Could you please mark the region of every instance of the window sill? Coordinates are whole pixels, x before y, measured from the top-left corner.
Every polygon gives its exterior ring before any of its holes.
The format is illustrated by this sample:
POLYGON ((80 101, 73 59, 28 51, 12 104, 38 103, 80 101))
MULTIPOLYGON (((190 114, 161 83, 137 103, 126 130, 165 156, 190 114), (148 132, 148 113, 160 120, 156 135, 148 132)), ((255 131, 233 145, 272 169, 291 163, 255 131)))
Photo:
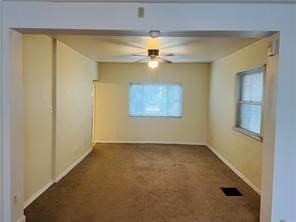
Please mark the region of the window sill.
POLYGON ((233 127, 233 130, 243 134, 256 140, 260 142, 263 142, 263 138, 255 134, 254 134, 251 132, 247 130, 241 128, 235 127, 233 127))

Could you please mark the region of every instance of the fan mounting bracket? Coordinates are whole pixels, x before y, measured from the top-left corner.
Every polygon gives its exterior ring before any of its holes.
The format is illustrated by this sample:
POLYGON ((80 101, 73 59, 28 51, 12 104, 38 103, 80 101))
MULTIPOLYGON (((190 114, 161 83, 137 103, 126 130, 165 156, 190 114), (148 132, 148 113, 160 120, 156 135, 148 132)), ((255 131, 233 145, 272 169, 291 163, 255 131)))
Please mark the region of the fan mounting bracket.
POLYGON ((151 57, 155 57, 159 56, 159 50, 157 49, 148 49, 148 56, 151 57))

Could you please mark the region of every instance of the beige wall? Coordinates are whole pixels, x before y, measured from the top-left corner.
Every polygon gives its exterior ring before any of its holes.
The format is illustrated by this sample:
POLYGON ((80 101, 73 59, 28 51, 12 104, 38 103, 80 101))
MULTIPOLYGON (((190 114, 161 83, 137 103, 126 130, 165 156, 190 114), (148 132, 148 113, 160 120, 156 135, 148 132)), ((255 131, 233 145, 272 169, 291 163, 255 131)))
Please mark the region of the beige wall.
POLYGON ((99 80, 95 85, 95 111, 95 140, 99 141, 150 142, 189 143, 206 143, 207 139, 208 111, 208 91, 210 68, 210 64, 161 64, 156 71, 148 68, 146 64, 137 64, 103 63, 99 65, 99 80), (130 82, 171 82, 183 84, 183 118, 136 117, 128 117, 129 85, 130 82))
POLYGON ((231 55, 216 61, 212 64, 212 69, 210 81, 209 120, 209 145, 219 154, 229 162, 242 174, 260 190, 261 184, 262 149, 262 143, 254 139, 233 130, 235 118, 235 101, 234 97, 235 77, 238 72, 263 64, 267 63, 267 44, 264 39, 257 42, 231 55))
POLYGON ((24 86, 24 122, 25 128, 24 132, 25 140, 25 202, 40 189, 52 181, 52 113, 48 112, 52 104, 52 71, 53 64, 52 60, 53 56, 52 49, 52 39, 46 36, 38 35, 23 35, 23 64, 24 86))
POLYGON ((97 79, 97 67, 96 63, 64 44, 58 41, 57 46, 57 101, 56 150, 57 159, 56 166, 56 175, 59 175, 78 159, 91 147, 92 141, 92 94, 93 80, 97 79))
POLYGON ((60 176, 64 171, 81 157, 91 147, 92 139, 92 94, 93 80, 97 78, 97 68, 96 63, 82 55, 60 42, 57 42, 56 53, 56 82, 53 82, 54 70, 54 55, 53 48, 54 44, 52 39, 43 35, 23 35, 23 59, 24 79, 23 83, 24 91, 24 107, 25 167, 25 206, 29 203, 41 192, 60 176), (53 115, 50 111, 51 106, 53 106, 53 95, 54 91, 56 95, 56 120, 54 120, 53 115), (56 138, 56 145, 54 150, 53 142, 54 135, 56 138), (56 124, 56 130, 53 134, 53 128, 56 124))

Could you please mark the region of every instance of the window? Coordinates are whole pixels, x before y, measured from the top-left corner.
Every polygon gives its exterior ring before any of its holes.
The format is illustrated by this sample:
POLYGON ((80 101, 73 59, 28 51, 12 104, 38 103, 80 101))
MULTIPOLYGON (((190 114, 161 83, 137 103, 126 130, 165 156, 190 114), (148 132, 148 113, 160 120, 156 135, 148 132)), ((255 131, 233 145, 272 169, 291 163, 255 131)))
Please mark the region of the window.
POLYGON ((237 100, 237 104, 236 129, 242 132, 257 138, 262 139, 261 124, 262 126, 263 101, 264 84, 265 66, 261 66, 261 67, 242 72, 237 74, 237 93, 238 91, 237 100))
POLYGON ((182 84, 164 83, 131 83, 129 90, 129 115, 132 116, 169 117, 181 117, 182 113, 182 84))

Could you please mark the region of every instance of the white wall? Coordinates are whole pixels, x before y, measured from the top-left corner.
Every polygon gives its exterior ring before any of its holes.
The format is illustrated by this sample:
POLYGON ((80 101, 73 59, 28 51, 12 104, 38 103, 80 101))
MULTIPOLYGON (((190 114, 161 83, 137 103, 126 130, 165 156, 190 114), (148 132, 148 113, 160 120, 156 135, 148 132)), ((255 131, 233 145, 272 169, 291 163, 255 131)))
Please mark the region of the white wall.
POLYGON ((57 41, 57 70, 56 74, 57 78, 56 93, 56 156, 56 175, 58 176, 64 172, 67 168, 83 155, 86 151, 90 149, 92 142, 92 94, 93 80, 97 79, 97 67, 95 62, 87 58, 61 42, 57 41))
MULTIPOLYGON (((296 95, 294 85, 296 64, 294 60, 296 47, 294 43, 296 38, 295 25, 296 6, 289 4, 220 4, 146 4, 132 3, 128 4, 112 3, 69 3, 65 2, 59 3, 17 2, 5 2, 3 30, 2 70, 3 104, 2 102, 3 135, 2 141, 3 149, 3 161, 5 184, 3 201, 6 207, 5 217, 9 218, 15 208, 21 210, 18 206, 23 204, 10 205, 11 196, 10 189, 15 181, 6 180, 10 175, 14 178, 20 177, 22 173, 16 166, 13 172, 8 166, 18 164, 12 161, 11 154, 12 147, 11 140, 17 138, 21 131, 19 127, 11 129, 12 123, 9 117, 11 115, 21 123, 21 115, 22 109, 15 109, 15 98, 10 95, 8 86, 10 81, 15 81, 10 71, 9 54, 9 28, 46 28, 86 29, 144 30, 157 29, 164 31, 201 30, 205 31, 216 30, 230 30, 234 31, 249 30, 276 30, 281 32, 281 46, 279 68, 279 76, 277 96, 276 115, 275 149, 274 167, 263 168, 274 175, 273 185, 273 191, 263 194, 273 196, 273 209, 265 205, 260 209, 268 215, 272 215, 272 221, 278 222, 281 218, 290 221, 296 220, 296 213, 294 209, 296 197, 295 182, 296 178, 295 173, 296 139, 294 135, 296 125, 295 121, 296 105, 291 102, 296 95), (140 5, 146 7, 146 16, 143 20, 137 18, 137 9, 140 5), (83 17, 76 15, 84 11, 83 17)), ((260 221, 269 222, 268 218, 263 217, 260 221)), ((12 190, 20 195, 22 190, 12 190)), ((266 152, 273 152, 272 148, 266 152)), ((19 64, 14 61, 14 66, 19 64)), ((23 149, 22 145, 18 148, 23 149)))
POLYGON ((52 130, 53 124, 52 113, 48 110, 52 107, 53 67, 53 40, 47 36, 37 35, 23 35, 23 50, 24 100, 24 122, 25 154, 24 158, 25 162, 25 202, 29 201, 35 194, 37 192, 52 181, 52 130))
MULTIPOLYGON (((0 0, 0 52, 2 52, 2 0, 0 0)), ((0 200, 3 200, 3 186, 2 175, 0 178, 0 200)), ((0 220, 3 220, 3 210, 2 201, 0 201, 0 220)), ((2 159, 3 157, 3 149, 2 145, 3 145, 1 142, 0 147, 0 162, 3 163, 2 159)), ((1 114, 0 121, 0 127, 1 125, 0 134, 0 141, 2 141, 2 130, 3 126, 2 121, 2 116, 1 114)), ((0 166, 0 174, 3 175, 3 167, 1 163, 0 166)), ((0 67, 2 67, 2 53, 0 53, 0 67)), ((0 90, 2 93, 2 82, 0 79, 0 90)), ((0 102, 0 108, 2 108, 2 97, 1 95, 0 102)), ((2 68, 0 68, 0 74, 2 77, 2 68)))
POLYGON ((280 38, 280 45, 278 87, 276 95, 277 102, 276 105, 276 120, 274 157, 273 174, 272 218, 272 220, 286 219, 286 221, 296 221, 296 213, 295 209, 296 203, 296 163, 295 159, 296 155, 296 139, 295 135, 296 129, 296 90, 295 86, 296 78, 296 46, 295 42, 296 36, 296 4, 290 7, 293 14, 293 19, 292 17, 286 25, 290 28, 286 34, 281 33, 280 38), (285 55, 285 49, 288 49, 285 55))
MULTIPOLYGON (((274 112, 276 105, 277 79, 279 55, 278 54, 273 56, 268 56, 267 60, 266 79, 265 77, 266 84, 265 91, 265 95, 264 99, 269 102, 267 102, 264 107, 264 117, 263 121, 264 125, 263 131, 264 137, 263 149, 262 158, 262 171, 267 173, 262 173, 262 181, 261 188, 262 186, 261 199, 261 206, 264 207, 269 206, 270 209, 272 206, 272 196, 264 194, 272 192, 273 186, 273 176, 272 171, 268 171, 267 169, 273 168, 274 156, 274 152, 267 152, 271 150, 274 151, 274 145, 275 141, 270 138, 274 138, 275 132, 275 121, 270 121, 275 119, 275 112, 274 112)), ((268 38, 267 41, 272 44, 272 41, 280 39, 278 33, 268 38)), ((271 222, 271 215, 267 215, 265 211, 261 211, 261 217, 266 218, 271 222)))
POLYGON ((210 83, 209 134, 209 144, 212 148, 229 162, 256 187, 259 192, 261 188, 262 148, 263 143, 237 131, 232 130, 235 125, 235 113, 236 109, 235 92, 235 82, 236 74, 242 71, 253 68, 257 66, 266 64, 267 58, 267 44, 266 40, 261 40, 230 55, 212 63, 212 70, 210 83))
POLYGON ((208 111, 208 90, 210 70, 210 64, 162 64, 155 70, 148 69, 147 64, 106 63, 99 63, 99 80, 95 86, 96 90, 95 103, 96 107, 95 120, 95 141, 132 142, 156 142, 179 143, 206 144, 207 139, 208 111), (140 117, 130 117, 128 113, 129 89, 130 82, 164 82, 181 83, 183 86, 183 118, 140 117))
MULTIPOLYGON (((10 54, 10 58, 11 68, 10 72, 12 79, 11 84, 4 86, 8 88, 11 98, 14 98, 11 105, 15 108, 10 112, 9 118, 4 121, 10 121, 11 124, 9 129, 12 130, 6 135, 10 138, 10 142, 11 150, 10 149, 12 162, 10 168, 12 172, 17 172, 20 168, 23 173, 17 176, 7 177, 4 179, 9 180, 12 182, 11 190, 8 191, 11 195, 11 199, 5 204, 12 204, 14 207, 11 216, 11 221, 16 221, 23 217, 24 188, 23 186, 24 182, 24 151, 23 147, 24 141, 24 136, 23 132, 24 126, 24 116, 23 112, 16 114, 21 119, 15 118, 14 114, 15 115, 19 110, 23 111, 23 75, 22 71, 23 67, 22 46, 22 37, 18 32, 12 31, 9 33, 11 42, 9 49, 10 54), (22 129, 15 134, 11 133, 16 129, 22 129)), ((7 205, 3 205, 5 206, 4 213, 7 209, 7 205)))

